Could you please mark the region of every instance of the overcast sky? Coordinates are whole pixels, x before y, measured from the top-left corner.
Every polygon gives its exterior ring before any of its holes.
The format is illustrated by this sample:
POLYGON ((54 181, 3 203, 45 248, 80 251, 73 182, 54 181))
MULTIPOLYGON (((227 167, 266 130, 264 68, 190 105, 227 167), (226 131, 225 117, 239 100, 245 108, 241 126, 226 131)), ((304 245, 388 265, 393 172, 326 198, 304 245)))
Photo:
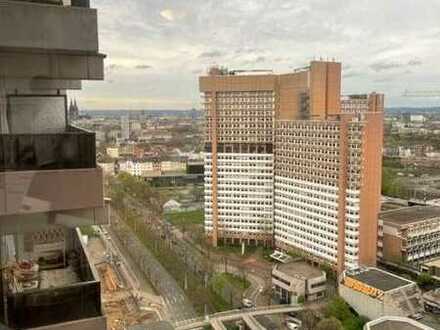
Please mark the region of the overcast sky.
POLYGON ((405 90, 440 90, 440 0, 205 0, 176 0, 164 1, 142 0, 92 0, 92 6, 98 9, 100 51, 107 55, 105 63, 106 78, 104 82, 84 82, 82 92, 73 93, 77 98, 82 109, 188 109, 200 106, 197 79, 212 64, 224 65, 234 69, 262 68, 281 73, 306 65, 312 59, 334 59, 343 63, 343 93, 356 93, 377 91, 386 93, 387 106, 409 105, 413 106, 440 105, 440 98, 422 99, 405 98, 401 96, 405 90))

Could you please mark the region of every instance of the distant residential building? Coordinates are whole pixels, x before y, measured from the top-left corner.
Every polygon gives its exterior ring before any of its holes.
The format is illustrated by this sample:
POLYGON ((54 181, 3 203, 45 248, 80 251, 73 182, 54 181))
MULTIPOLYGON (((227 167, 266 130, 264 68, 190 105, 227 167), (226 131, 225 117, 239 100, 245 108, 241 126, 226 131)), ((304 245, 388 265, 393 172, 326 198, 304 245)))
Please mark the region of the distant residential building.
POLYGON ((191 174, 203 174, 204 172, 204 160, 192 159, 188 159, 186 166, 186 173, 191 174))
POLYGON ((379 216, 379 226, 378 249, 379 257, 386 261, 397 262, 419 263, 440 255, 440 207, 434 206, 414 206, 381 212, 379 216))
POLYGON ((161 164, 161 171, 164 172, 185 172, 186 170, 186 162, 184 161, 162 161, 161 164))
POLYGON ((434 329, 423 324, 415 320, 408 318, 404 317, 390 316, 383 316, 383 317, 370 321, 364 325, 363 330, 434 330, 434 329))
POLYGON ((128 160, 130 161, 120 162, 120 171, 122 172, 126 172, 134 176, 146 176, 147 171, 148 172, 152 172, 154 169, 153 162, 140 162, 128 160))
POLYGON ((421 292, 416 283, 382 270, 375 268, 361 268, 356 270, 346 270, 343 274, 341 281, 338 287, 339 294, 358 314, 373 320, 385 316, 393 316, 410 317, 423 312, 423 306, 421 292))
POLYGON ((289 304, 297 303, 300 296, 307 301, 311 301, 316 300, 325 296, 326 288, 326 273, 315 267, 303 261, 289 261, 286 263, 280 263, 274 266, 272 273, 272 285, 274 295, 278 298, 281 303, 289 304))
POLYGON ((421 272, 428 274, 434 277, 440 281, 440 257, 427 261, 422 263, 420 267, 421 272))
POLYGON ((398 148, 398 156, 402 158, 408 158, 412 156, 412 152, 410 148, 407 148, 400 146, 398 148))
POLYGON ((105 142, 106 138, 106 136, 105 132, 101 131, 95 131, 96 138, 97 142, 105 142))
POLYGON ((135 151, 135 145, 134 143, 131 143, 127 144, 121 144, 119 147, 119 155, 122 157, 130 157, 134 155, 135 151))
POLYGON ((423 123, 425 120, 425 116, 422 115, 412 114, 410 116, 410 121, 413 122, 423 123))
POLYGON ((114 167, 114 163, 112 162, 110 163, 98 163, 98 165, 102 168, 104 175, 110 175, 110 176, 115 174, 114 167))
POLYGON ((106 147, 106 152, 109 157, 117 159, 118 157, 119 159, 119 149, 116 147, 108 147, 107 149, 106 147))
POLYGON ((440 152, 429 152, 425 155, 429 158, 440 158, 440 152))
POLYGON ((130 121, 128 116, 121 116, 121 139, 127 141, 130 139, 130 121))
POLYGON ((173 211, 180 210, 180 209, 182 205, 178 202, 174 200, 170 200, 164 204, 163 207, 164 211, 173 211))
POLYGON ((132 121, 130 127, 131 125, 131 131, 136 133, 137 134, 141 131, 142 127, 141 123, 138 121, 132 121))

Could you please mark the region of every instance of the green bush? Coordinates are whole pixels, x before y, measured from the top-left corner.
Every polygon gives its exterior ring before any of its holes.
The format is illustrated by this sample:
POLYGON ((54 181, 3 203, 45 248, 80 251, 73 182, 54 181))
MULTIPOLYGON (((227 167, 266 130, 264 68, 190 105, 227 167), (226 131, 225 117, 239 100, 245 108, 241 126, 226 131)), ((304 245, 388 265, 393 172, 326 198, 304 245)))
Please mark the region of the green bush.
POLYGON ((429 274, 425 273, 421 273, 417 278, 416 281, 419 286, 419 287, 424 288, 429 287, 435 284, 435 281, 433 277, 429 274))
POLYGON ((317 324, 316 329, 317 330, 344 330, 344 328, 342 324, 339 320, 334 317, 329 317, 331 318, 326 318, 322 320, 317 324))
POLYGON ((336 296, 329 302, 326 309, 325 314, 327 318, 335 318, 341 322, 343 326, 343 329, 348 330, 362 330, 364 325, 368 320, 364 317, 359 316, 353 313, 348 304, 340 297, 336 296))

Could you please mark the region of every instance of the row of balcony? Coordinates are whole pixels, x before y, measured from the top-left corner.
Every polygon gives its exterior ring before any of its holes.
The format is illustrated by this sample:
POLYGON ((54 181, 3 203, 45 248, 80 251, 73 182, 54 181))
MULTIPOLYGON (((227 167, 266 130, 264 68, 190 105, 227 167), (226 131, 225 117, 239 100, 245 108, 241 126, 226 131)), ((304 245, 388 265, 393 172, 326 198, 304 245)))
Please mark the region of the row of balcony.
POLYGON ((73 127, 68 127, 65 132, 49 134, 0 134, 0 197, 0 215, 29 214, 41 212, 57 211, 103 207, 103 181, 102 170, 96 166, 95 142, 95 134, 73 127))

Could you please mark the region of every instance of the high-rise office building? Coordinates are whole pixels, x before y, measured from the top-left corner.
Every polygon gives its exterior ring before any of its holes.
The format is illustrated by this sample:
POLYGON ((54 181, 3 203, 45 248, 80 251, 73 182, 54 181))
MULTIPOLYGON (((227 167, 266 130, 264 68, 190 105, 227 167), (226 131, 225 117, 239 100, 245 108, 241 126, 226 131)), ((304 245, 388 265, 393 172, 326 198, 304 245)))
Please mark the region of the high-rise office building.
POLYGON ((355 268, 360 264, 374 265, 380 195, 383 103, 383 94, 345 96, 341 98, 341 64, 333 62, 313 61, 309 66, 288 74, 276 75, 272 73, 230 71, 213 68, 208 75, 200 78, 200 89, 203 94, 206 119, 205 194, 205 230, 215 246, 219 240, 226 242, 271 243, 284 250, 297 250, 316 261, 330 264, 340 271, 348 267, 355 268))
POLYGON ((94 265, 90 262, 77 226, 100 224, 107 222, 103 194, 103 171, 96 165, 95 134, 74 127, 69 123, 66 90, 81 89, 81 80, 103 80, 103 55, 98 52, 97 10, 89 8, 87 0, 72 0, 67 7, 62 0, 24 1, 2 0, 0 6, 0 264, 0 322, 9 328, 70 329, 106 329, 106 320, 101 309, 100 284, 94 265))

